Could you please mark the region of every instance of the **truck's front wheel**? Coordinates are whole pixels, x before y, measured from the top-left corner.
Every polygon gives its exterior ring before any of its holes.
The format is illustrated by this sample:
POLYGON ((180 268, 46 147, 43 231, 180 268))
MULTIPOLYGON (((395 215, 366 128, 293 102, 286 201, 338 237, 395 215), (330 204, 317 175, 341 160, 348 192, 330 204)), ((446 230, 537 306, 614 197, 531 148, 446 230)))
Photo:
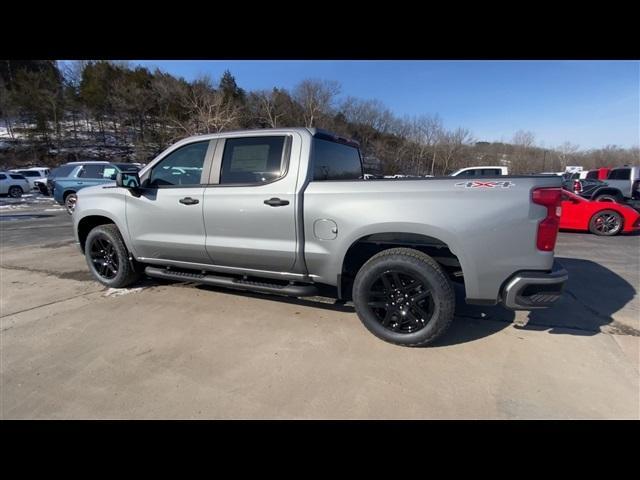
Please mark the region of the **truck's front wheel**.
POLYGON ((391 343, 407 346, 423 346, 431 343, 443 334, 453 320, 455 304, 455 295, 450 282, 438 264, 431 257, 417 250, 406 248, 394 248, 380 252, 367 261, 357 273, 353 288, 353 299, 357 314, 367 329, 380 338, 391 343))
POLYGON ((88 234, 85 245, 85 257, 91 272, 97 280, 108 287, 117 288, 123 288, 135 282, 140 278, 140 274, 136 272, 129 258, 129 254, 118 229, 115 224, 105 224, 96 227, 88 234))

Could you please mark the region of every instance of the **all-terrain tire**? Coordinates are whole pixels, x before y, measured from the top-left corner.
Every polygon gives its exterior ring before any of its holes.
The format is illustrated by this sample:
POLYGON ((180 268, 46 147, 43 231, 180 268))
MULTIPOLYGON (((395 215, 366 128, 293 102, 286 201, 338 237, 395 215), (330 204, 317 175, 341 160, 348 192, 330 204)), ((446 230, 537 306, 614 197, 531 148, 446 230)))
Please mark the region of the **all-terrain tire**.
POLYGON ((372 333, 383 340, 398 345, 415 347, 428 345, 440 337, 447 329, 454 318, 455 302, 455 295, 451 283, 445 273, 436 261, 426 254, 417 250, 408 248, 392 248, 378 253, 372 257, 361 267, 356 276, 353 287, 353 300, 356 311, 364 326, 372 333), (430 291, 432 314, 424 326, 416 331, 405 333, 394 331, 383 325, 373 308, 369 306, 370 290, 375 283, 387 272, 399 272, 410 276, 423 283, 424 287, 430 291))
MULTIPOLYGON (((135 268, 132 260, 129 259, 129 253, 118 229, 115 224, 104 224, 96 227, 89 232, 85 244, 85 257, 90 270, 94 277, 101 283, 106 286, 113 288, 124 288, 134 283, 140 279, 142 275, 135 268), (99 245, 107 242, 113 246, 112 250, 112 256, 117 258, 117 272, 113 278, 106 278, 99 270, 100 266, 98 261, 98 267, 96 267, 96 261, 92 256, 92 247, 95 241, 95 246, 93 253, 99 252, 99 245)), ((109 270, 108 274, 113 273, 109 270)))

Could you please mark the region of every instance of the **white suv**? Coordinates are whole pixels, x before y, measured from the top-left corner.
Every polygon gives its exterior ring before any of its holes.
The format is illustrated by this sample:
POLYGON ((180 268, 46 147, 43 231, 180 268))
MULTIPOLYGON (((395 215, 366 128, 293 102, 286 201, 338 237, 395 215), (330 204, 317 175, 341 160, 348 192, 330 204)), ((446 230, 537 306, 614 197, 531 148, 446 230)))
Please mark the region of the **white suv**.
POLYGON ((22 174, 11 172, 0 172, 0 194, 7 194, 11 197, 18 198, 22 196, 22 194, 31 190, 31 185, 22 174))
POLYGON ((31 186, 31 189, 37 189, 36 182, 38 181, 46 183, 46 178, 50 171, 49 168, 39 167, 31 167, 33 168, 19 169, 13 169, 9 172, 17 173, 23 175, 27 180, 31 186))

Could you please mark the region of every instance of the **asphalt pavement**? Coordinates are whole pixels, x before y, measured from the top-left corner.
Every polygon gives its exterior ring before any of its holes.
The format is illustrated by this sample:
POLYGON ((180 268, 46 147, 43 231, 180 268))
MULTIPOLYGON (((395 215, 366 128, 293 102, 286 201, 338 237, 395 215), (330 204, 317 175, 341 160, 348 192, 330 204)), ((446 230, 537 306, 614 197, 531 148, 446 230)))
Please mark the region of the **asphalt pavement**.
POLYGON ((589 234, 561 233, 555 255, 571 274, 564 296, 553 308, 532 312, 512 312, 499 307, 466 306, 459 301, 451 330, 434 346, 427 348, 402 348, 380 341, 362 326, 350 305, 341 305, 328 298, 297 299, 232 291, 184 282, 159 282, 147 279, 130 289, 107 289, 91 279, 84 258, 74 244, 70 216, 49 198, 33 196, 17 201, 0 197, 0 418, 393 418, 640 418, 640 308, 637 292, 640 281, 640 235, 600 238, 589 234))

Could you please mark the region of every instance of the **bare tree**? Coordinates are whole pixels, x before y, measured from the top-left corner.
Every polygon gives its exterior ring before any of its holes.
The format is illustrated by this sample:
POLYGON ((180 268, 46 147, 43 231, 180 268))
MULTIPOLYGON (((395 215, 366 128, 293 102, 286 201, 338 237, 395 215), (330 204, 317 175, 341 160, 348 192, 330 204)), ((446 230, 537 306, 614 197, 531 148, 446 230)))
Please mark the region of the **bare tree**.
POLYGON ((317 121, 321 116, 329 114, 333 106, 336 97, 340 92, 340 86, 338 82, 334 81, 311 79, 307 79, 299 83, 295 88, 293 92, 294 99, 302 106, 305 125, 310 128, 314 126, 317 121))
POLYGON ((193 83, 181 102, 183 107, 189 112, 188 119, 180 121, 176 119, 175 124, 188 135, 219 132, 234 126, 240 115, 239 107, 234 103, 225 101, 223 93, 213 88, 210 77, 204 76, 193 83))
POLYGON ((531 173, 535 168, 534 149, 535 137, 533 133, 528 131, 519 130, 514 135, 511 143, 512 143, 514 150, 512 164, 511 166, 515 173, 531 173))
POLYGON ((412 168, 414 173, 423 174, 429 171, 432 176, 434 174, 440 143, 443 137, 444 131, 441 119, 437 115, 433 116, 422 115, 411 119, 409 125, 409 138, 415 145, 414 155, 412 161, 412 168))
POLYGON ((568 163, 573 158, 574 154, 578 151, 579 147, 578 145, 574 145, 567 141, 558 147, 556 148, 559 153, 560 162, 561 170, 564 170, 568 163))
POLYGON ((257 102, 259 118, 272 128, 277 128, 279 121, 284 114, 285 113, 278 108, 278 92, 273 90, 271 91, 263 90, 255 93, 255 97, 257 102))
POLYGON ((445 132, 441 140, 443 165, 442 166, 442 173, 446 175, 451 163, 453 163, 463 150, 465 146, 473 141, 469 130, 462 128, 458 128, 454 131, 450 132, 445 132))

